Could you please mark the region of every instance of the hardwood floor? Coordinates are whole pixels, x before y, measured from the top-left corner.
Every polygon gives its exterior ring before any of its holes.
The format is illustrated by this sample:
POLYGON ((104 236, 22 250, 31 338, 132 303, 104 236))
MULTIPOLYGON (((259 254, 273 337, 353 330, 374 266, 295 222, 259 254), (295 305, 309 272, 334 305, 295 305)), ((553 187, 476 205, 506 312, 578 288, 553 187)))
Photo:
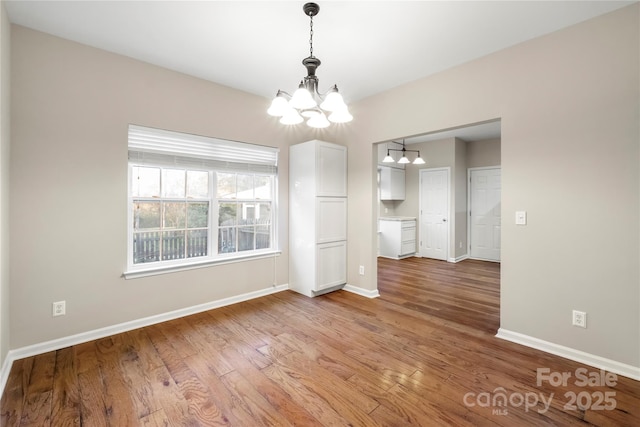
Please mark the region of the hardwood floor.
POLYGON ((640 426, 640 382, 618 376, 616 386, 576 386, 576 369, 584 367, 589 374, 599 370, 495 338, 499 322, 499 264, 467 260, 457 264, 416 258, 397 261, 379 258, 379 298, 371 300, 342 291, 311 299, 288 291, 21 360, 15 361, 0 404, 0 425, 5 426, 256 426, 260 425, 341 426, 444 426, 592 425, 611 426, 640 426), (536 368, 573 374, 566 385, 553 386, 547 381, 537 386, 536 368), (564 408, 570 402, 581 408, 564 408), (614 410, 597 409, 614 405, 614 410), (503 407, 500 395, 508 399, 503 407))

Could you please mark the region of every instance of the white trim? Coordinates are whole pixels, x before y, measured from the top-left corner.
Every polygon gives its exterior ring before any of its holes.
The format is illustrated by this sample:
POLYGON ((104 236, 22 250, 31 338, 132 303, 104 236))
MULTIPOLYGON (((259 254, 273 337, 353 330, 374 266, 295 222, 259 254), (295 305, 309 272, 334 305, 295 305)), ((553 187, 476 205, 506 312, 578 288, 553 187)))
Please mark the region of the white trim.
POLYGON ((501 260, 489 259, 482 258, 478 257, 472 257, 468 256, 469 259, 477 260, 482 261, 498 263, 501 263, 501 260))
POLYGON ((536 349, 588 365, 599 369, 603 369, 632 379, 640 381, 640 367, 629 365, 599 356, 568 347, 546 341, 533 337, 501 328, 500 327, 495 337, 536 349))
POLYGON ((395 257, 393 256, 380 255, 376 256, 379 257, 391 259, 396 260, 400 260, 412 257, 416 257, 416 256, 413 252, 412 254, 408 254, 400 256, 395 257))
POLYGON ((0 375, 0 395, 1 397, 4 393, 5 386, 7 382, 12 365, 15 359, 11 355, 11 351, 9 351, 6 356, 1 368, 0 375))
POLYGON ((281 250, 270 250, 267 252, 258 253, 252 252, 251 254, 243 255, 224 256, 217 258, 210 258, 204 261, 195 262, 188 264, 184 264, 164 265, 156 262, 156 266, 152 268, 140 269, 126 271, 121 275, 126 279, 132 279, 168 273, 190 270, 207 267, 214 265, 218 265, 236 263, 240 262, 268 258, 274 258, 281 255, 281 250))
POLYGON ((4 391, 11 367, 14 361, 71 346, 144 327, 218 308, 280 292, 289 289, 288 284, 284 284, 214 301, 143 318, 81 333, 19 348, 9 351, 3 364, 0 374, 0 396, 4 391))
POLYGON ((348 292, 350 292, 364 297, 371 298, 376 298, 380 296, 378 289, 372 290, 362 288, 346 284, 342 289, 348 292))
POLYGON ((457 263, 464 260, 469 258, 468 254, 464 254, 455 258, 450 258, 449 257, 448 262, 454 263, 457 263))

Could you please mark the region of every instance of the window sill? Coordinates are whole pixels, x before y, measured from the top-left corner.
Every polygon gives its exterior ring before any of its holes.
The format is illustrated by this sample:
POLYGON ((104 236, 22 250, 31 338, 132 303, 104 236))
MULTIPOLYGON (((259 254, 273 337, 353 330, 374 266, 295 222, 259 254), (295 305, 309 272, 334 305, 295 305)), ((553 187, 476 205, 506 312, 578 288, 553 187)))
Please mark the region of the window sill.
POLYGON ((191 270, 218 265, 235 263, 266 258, 271 258, 282 255, 280 250, 271 250, 273 251, 264 252, 248 255, 241 255, 225 256, 214 259, 210 259, 203 261, 198 261, 188 264, 157 266, 149 268, 142 268, 125 271, 122 275, 125 279, 133 279, 169 273, 191 270))

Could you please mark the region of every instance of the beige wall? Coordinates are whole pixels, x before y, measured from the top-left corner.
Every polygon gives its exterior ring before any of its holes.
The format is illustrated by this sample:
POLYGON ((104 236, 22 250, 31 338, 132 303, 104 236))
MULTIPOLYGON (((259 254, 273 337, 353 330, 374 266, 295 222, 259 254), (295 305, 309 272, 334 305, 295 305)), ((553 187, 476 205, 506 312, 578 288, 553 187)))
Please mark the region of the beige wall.
POLYGON ((2 367, 9 349, 10 339, 10 267, 9 234, 10 230, 9 221, 9 202, 10 190, 9 186, 10 172, 10 42, 10 25, 3 1, 0 5, 0 365, 2 367))
POLYGON ((360 286, 375 290, 375 170, 371 144, 406 135, 414 135, 501 118, 502 210, 503 217, 501 299, 501 328, 628 364, 640 368, 639 167, 639 16, 638 3, 619 10, 358 102, 353 107, 354 123, 336 136, 362 155, 349 157, 349 195, 356 194, 349 204, 349 280, 358 281, 360 286), (589 326, 586 330, 570 326, 572 308, 588 312, 589 326), (511 219, 517 209, 528 211, 528 226, 516 226, 511 219), (371 274, 357 277, 357 263, 364 265, 371 274))
POLYGON ((467 255, 467 179, 467 146, 466 142, 456 138, 454 144, 454 167, 452 173, 453 182, 451 185, 454 192, 453 197, 454 203, 452 213, 456 213, 452 217, 453 224, 452 239, 450 243, 450 256, 457 259, 467 255))
POLYGON ((288 280, 287 220, 288 176, 288 144, 312 138, 290 128, 285 129, 265 113, 269 100, 13 25, 12 30, 12 91, 11 250, 11 348, 21 347, 271 287, 275 283, 286 284, 288 280), (279 214, 279 239, 283 254, 275 259, 264 259, 130 280, 121 277, 126 266, 127 242, 127 129, 128 123, 280 147, 279 214), (51 318, 51 302, 66 299, 67 316, 51 318))
POLYGON ((467 153, 467 167, 470 168, 480 167, 499 166, 501 165, 501 158, 500 154, 501 150, 501 141, 498 137, 497 139, 491 139, 476 141, 470 141, 466 143, 467 153))

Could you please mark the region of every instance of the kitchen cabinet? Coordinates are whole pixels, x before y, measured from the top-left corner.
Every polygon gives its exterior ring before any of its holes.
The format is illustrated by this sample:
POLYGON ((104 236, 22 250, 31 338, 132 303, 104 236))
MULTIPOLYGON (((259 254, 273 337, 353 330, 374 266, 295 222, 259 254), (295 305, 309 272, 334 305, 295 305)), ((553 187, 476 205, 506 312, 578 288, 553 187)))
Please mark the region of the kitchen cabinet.
POLYGON ((405 171, 406 170, 383 166, 380 169, 380 199, 384 201, 387 200, 405 200, 405 171))
POLYGON ((379 219, 379 236, 380 242, 379 255, 383 257, 399 259, 415 255, 416 245, 416 219, 412 217, 383 217, 379 219))
POLYGON ((289 269, 289 288, 310 297, 334 290, 346 284, 347 228, 347 150, 344 146, 317 140, 314 140, 291 146, 289 156, 289 248, 290 252, 289 269))

